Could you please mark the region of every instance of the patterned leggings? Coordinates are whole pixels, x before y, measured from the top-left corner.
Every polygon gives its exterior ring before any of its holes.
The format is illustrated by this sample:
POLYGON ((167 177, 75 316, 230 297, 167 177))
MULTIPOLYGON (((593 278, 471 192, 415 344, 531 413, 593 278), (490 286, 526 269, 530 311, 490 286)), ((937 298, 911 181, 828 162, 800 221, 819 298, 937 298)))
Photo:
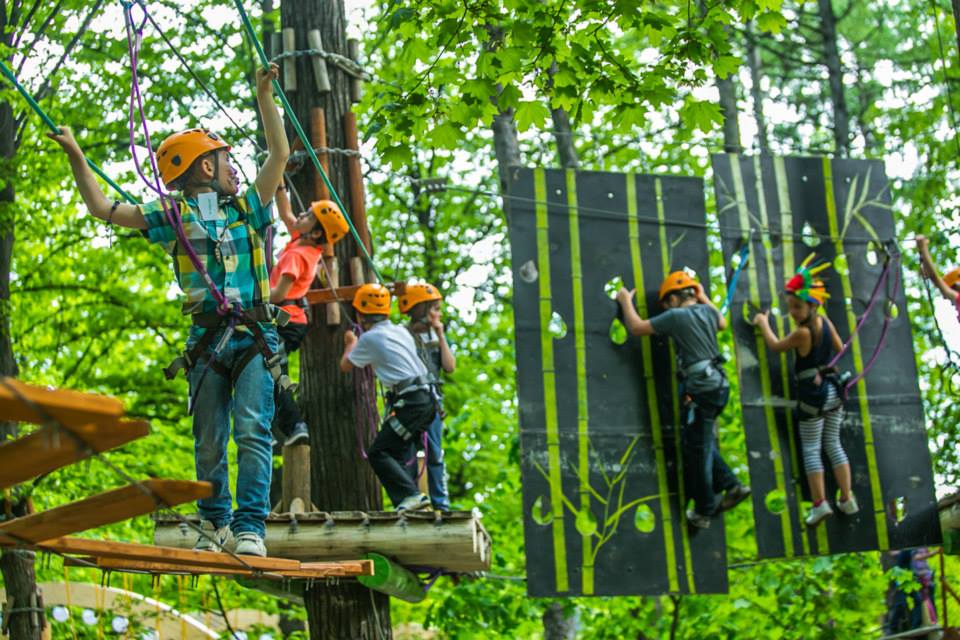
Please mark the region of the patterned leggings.
MULTIPOLYGON (((841 445, 839 434, 844 414, 842 406, 818 417, 801 419, 799 425, 804 463, 804 467, 807 474, 824 471, 821 452, 825 449, 833 468, 848 463, 848 459, 841 445)), ((828 384, 827 397, 825 405, 829 406, 837 400, 838 396, 834 385, 828 384)))

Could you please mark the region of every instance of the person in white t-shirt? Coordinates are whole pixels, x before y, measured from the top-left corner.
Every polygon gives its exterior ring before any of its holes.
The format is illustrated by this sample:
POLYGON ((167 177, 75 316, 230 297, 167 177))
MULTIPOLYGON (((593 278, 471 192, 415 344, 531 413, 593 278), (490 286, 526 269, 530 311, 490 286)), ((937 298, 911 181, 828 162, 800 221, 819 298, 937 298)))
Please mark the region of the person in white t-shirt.
POLYGON ((421 493, 405 468, 414 446, 415 439, 420 437, 435 418, 438 408, 426 366, 418 355, 414 339, 406 328, 393 324, 389 319, 391 296, 387 288, 379 284, 365 284, 357 291, 353 303, 363 332, 359 337, 350 329, 344 335, 345 348, 340 363, 341 370, 348 373, 356 367, 372 366, 376 375, 388 390, 386 417, 368 453, 369 461, 390 499, 398 511, 421 509, 430 506, 430 499, 421 493))

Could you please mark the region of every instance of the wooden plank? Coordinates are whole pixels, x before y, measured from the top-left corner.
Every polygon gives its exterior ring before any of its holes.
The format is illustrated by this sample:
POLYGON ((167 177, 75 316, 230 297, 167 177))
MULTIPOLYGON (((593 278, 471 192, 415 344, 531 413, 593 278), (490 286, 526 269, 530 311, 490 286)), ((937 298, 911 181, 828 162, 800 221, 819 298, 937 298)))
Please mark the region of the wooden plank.
MULTIPOLYGON (((156 573, 184 573, 202 575, 231 575, 252 576, 260 573, 241 568, 222 568, 200 567, 188 563, 162 562, 108 558, 69 559, 68 564, 72 566, 88 566, 94 564, 101 569, 113 571, 130 571, 156 573)), ((305 563, 298 569, 266 572, 263 577, 276 579, 287 578, 312 579, 331 577, 352 577, 373 575, 373 562, 369 560, 358 560, 354 561, 305 563)))
MULTIPOLYGON (((327 134, 324 108, 318 107, 313 107, 310 114, 311 142, 315 149, 327 147, 327 134)), ((314 180, 314 192, 319 200, 330 200, 330 194, 326 184, 323 180, 319 171, 314 168, 313 172, 314 180)), ((317 152, 317 157, 324 173, 329 176, 329 157, 326 151, 317 152)), ((326 61, 321 61, 324 65, 326 61)))
MULTIPOLYGON (((91 556, 98 558, 126 560, 154 561, 175 564, 190 564, 198 567, 225 568, 244 567, 232 555, 225 553, 181 549, 143 544, 64 537, 39 543, 37 548, 69 554, 91 556)), ((258 570, 277 571, 300 569, 301 564, 298 560, 279 558, 262 558, 254 556, 243 556, 244 563, 258 570)))
POLYGON ((95 423, 69 428, 86 446, 68 433, 63 433, 59 427, 50 425, 42 428, 24 437, 0 444, 0 490, 90 457, 94 453, 112 449, 149 434, 150 424, 144 421, 115 421, 112 417, 109 422, 95 423))
MULTIPOLYGON (((321 304, 326 304, 334 302, 338 299, 348 303, 352 302, 357 291, 363 284, 353 285, 340 286, 335 290, 330 288, 309 290, 306 295, 307 302, 312 305, 321 304)), ((401 282, 387 284, 387 288, 391 291, 394 296, 402 295, 405 290, 406 284, 401 282)))
MULTIPOLYGON (((363 245, 369 255, 373 254, 366 212, 362 169, 359 155, 347 156, 351 214, 351 218, 363 245)), ((343 123, 346 147, 354 151, 359 151, 358 134, 356 116, 351 110, 344 114, 343 123)), ((351 78, 351 88, 353 85, 353 78, 351 78)))
POLYGON ((96 495, 92 497, 38 513, 0 523, 0 536, 20 541, 40 542, 124 520, 152 512, 160 506, 158 499, 169 507, 197 500, 212 495, 211 483, 174 480, 164 480, 150 479, 141 483, 152 495, 146 493, 137 485, 132 485, 96 495))
POLYGON ((69 390, 53 389, 27 384, 10 377, 3 377, 0 386, 0 415, 5 420, 43 424, 47 422, 47 417, 33 408, 30 403, 38 406, 44 412, 67 427, 77 427, 96 422, 110 422, 118 420, 124 413, 122 402, 114 398, 69 390), (22 396, 30 402, 25 402, 18 396, 22 396))

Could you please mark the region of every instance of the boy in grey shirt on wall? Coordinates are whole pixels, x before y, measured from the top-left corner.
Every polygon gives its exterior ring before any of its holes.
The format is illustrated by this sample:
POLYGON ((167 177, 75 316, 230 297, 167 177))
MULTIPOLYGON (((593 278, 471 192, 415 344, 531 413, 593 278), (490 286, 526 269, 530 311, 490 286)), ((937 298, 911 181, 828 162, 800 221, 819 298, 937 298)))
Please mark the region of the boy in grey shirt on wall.
POLYGON ((619 289, 617 299, 623 311, 626 325, 631 334, 639 336, 664 335, 672 338, 676 349, 684 399, 683 449, 688 488, 695 507, 686 511, 687 520, 693 527, 708 528, 712 516, 735 506, 750 495, 750 489, 739 482, 721 455, 714 430, 715 422, 729 400, 729 384, 724 371, 717 341, 717 331, 726 328, 726 320, 706 296, 701 286, 683 270, 668 275, 660 287, 659 300, 667 311, 648 320, 640 318, 633 304, 635 290, 619 289))

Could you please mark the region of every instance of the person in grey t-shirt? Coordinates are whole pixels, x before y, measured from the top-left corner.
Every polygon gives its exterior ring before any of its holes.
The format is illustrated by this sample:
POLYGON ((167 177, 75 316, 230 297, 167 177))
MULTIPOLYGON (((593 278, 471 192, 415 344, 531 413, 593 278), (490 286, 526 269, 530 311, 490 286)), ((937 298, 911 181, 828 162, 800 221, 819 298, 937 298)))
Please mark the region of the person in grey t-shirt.
POLYGON ((662 284, 659 293, 660 303, 666 310, 658 316, 648 319, 641 318, 634 307, 635 290, 619 289, 617 299, 623 311, 626 326, 632 335, 643 336, 661 335, 672 337, 676 349, 684 399, 683 445, 688 488, 695 507, 686 510, 686 518, 691 525, 702 528, 709 527, 711 517, 735 506, 750 495, 750 488, 740 483, 721 455, 714 429, 716 419, 722 412, 729 398, 729 385, 722 367, 716 332, 726 328, 726 320, 706 296, 701 286, 683 270, 669 274, 662 284))
POLYGON ((430 506, 430 499, 420 492, 405 468, 406 463, 415 452, 414 443, 433 421, 438 409, 426 367, 419 357, 413 338, 405 328, 393 324, 389 319, 391 304, 390 292, 381 284, 364 284, 355 294, 353 304, 364 332, 358 338, 351 329, 344 333, 345 348, 340 363, 340 369, 346 373, 357 367, 372 366, 376 375, 387 388, 387 416, 367 454, 369 461, 385 490, 398 511, 423 509, 430 506))

